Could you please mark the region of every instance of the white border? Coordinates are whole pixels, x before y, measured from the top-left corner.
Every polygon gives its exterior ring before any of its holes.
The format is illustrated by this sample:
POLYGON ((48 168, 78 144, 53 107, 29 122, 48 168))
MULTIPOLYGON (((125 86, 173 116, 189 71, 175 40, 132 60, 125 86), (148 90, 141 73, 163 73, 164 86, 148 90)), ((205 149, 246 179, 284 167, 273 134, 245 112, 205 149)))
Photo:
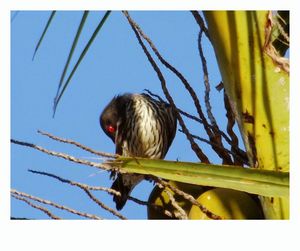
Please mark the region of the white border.
POLYGON ((61 10, 80 10, 84 9, 95 10, 109 10, 107 9, 116 10, 193 10, 197 9, 204 10, 241 10, 245 9, 250 10, 254 9, 259 10, 263 10, 270 9, 274 10, 279 9, 288 9, 292 4, 288 1, 274 0, 270 1, 252 0, 245 0, 241 1, 235 0, 210 0, 206 1, 196 0, 143 0, 78 0, 71 1, 67 0, 11 0, 5 0, 4 2, 13 10, 33 10, 31 9, 42 10, 54 9, 61 10))
POLYGON ((299 172, 299 125, 297 121, 299 117, 299 79, 296 75, 299 70, 299 16, 296 12, 297 8, 295 1, 253 1, 212 1, 189 0, 183 1, 173 0, 147 1, 135 0, 121 1, 109 0, 103 1, 97 0, 54 0, 50 1, 33 0, 29 1, 23 0, 2 0, 0 10, 1 44, 0 42, 1 68, 0 80, 1 86, 0 96, 1 122, 0 135, 1 151, 0 194, 1 206, 0 221, 2 232, 0 245, 10 250, 23 249, 38 250, 43 249, 50 250, 89 250, 105 248, 116 250, 149 250, 166 250, 175 249, 186 250, 190 249, 205 250, 270 250, 283 250, 294 244, 290 243, 298 232, 292 228, 299 225, 299 193, 300 189, 299 172), (9 153, 10 121, 10 91, 10 10, 35 10, 41 10, 55 9, 62 10, 77 10, 81 9, 102 10, 110 9, 115 10, 125 9, 132 10, 157 10, 222 9, 286 9, 295 10, 291 16, 291 26, 296 28, 292 29, 291 56, 291 81, 292 85, 291 98, 291 125, 291 164, 292 169, 291 221, 227 221, 223 222, 175 221, 170 222, 154 221, 132 221, 128 222, 106 221, 102 222, 90 221, 24 221, 20 222, 7 220, 10 214, 9 197, 10 181, 9 177, 10 157, 9 153))

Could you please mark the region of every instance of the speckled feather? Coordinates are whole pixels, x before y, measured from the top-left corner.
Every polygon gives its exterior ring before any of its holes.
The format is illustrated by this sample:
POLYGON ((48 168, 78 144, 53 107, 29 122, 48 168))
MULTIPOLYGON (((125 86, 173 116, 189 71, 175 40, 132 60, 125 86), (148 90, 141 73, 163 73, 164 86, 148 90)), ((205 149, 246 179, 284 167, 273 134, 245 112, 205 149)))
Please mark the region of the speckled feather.
MULTIPOLYGON (((169 104, 158 101, 146 94, 125 94, 116 97, 109 103, 100 116, 100 123, 103 130, 114 142, 116 146, 116 153, 125 156, 131 156, 158 159, 163 159, 165 156, 175 136, 177 122, 175 113, 169 104), (106 130, 106 126, 110 123, 116 127, 116 131, 113 135, 106 130)), ((123 208, 131 191, 144 177, 143 175, 131 174, 119 174, 111 187, 121 192, 122 196, 113 196, 116 203, 116 208, 119 210, 123 208)))

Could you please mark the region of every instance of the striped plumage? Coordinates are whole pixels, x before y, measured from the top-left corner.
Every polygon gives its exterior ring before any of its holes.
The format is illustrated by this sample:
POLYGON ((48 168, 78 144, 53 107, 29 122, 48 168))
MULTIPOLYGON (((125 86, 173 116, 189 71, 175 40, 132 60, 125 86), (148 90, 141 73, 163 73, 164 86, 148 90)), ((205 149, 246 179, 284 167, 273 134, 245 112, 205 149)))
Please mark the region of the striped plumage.
MULTIPOLYGON (((116 146, 116 153, 125 156, 131 156, 158 159, 163 159, 165 156, 175 136, 177 122, 175 113, 169 104, 158 101, 146 94, 125 94, 117 96, 109 103, 100 116, 100 124, 105 133, 112 139, 116 146)), ((129 195, 132 190, 144 177, 143 175, 133 174, 120 174, 119 173, 111 188, 121 192, 122 196, 114 196, 114 200, 116 204, 116 209, 121 210, 125 204, 129 195)))

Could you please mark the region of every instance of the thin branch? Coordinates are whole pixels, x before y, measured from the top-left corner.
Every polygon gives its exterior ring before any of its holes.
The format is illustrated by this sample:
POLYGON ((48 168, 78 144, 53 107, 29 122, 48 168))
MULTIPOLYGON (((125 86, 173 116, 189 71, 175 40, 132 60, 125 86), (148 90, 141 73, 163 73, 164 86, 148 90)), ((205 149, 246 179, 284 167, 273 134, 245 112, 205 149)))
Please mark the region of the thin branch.
POLYGON ((102 208, 107 211, 111 213, 121 219, 125 220, 128 219, 121 214, 115 210, 107 206, 95 197, 88 189, 84 188, 82 188, 91 199, 102 208))
MULTIPOLYGON (((98 191, 104 191, 112 195, 121 196, 121 193, 118 191, 110 188, 97 186, 92 186, 85 184, 73 181, 66 179, 54 174, 46 172, 34 170, 29 169, 28 171, 32 173, 42 175, 53 178, 61 182, 69 184, 73 186, 77 186, 81 189, 91 190, 98 191)), ((168 216, 172 218, 172 213, 171 213, 167 210, 166 210, 161 206, 156 205, 152 203, 146 202, 148 201, 143 201, 129 195, 128 199, 140 205, 152 207, 156 210, 163 213, 168 216)))
MULTIPOLYGON (((234 152, 239 155, 239 158, 243 159, 244 164, 248 165, 248 161, 246 152, 239 148, 238 145, 234 142, 221 130, 218 131, 218 132, 232 148, 232 152, 234 152)), ((179 113, 185 116, 186 117, 196 121, 197 122, 202 123, 202 121, 198 118, 186 112, 179 109, 178 108, 179 113)), ((210 142, 209 144, 220 147, 219 145, 210 141, 209 141, 210 142)), ((193 138, 195 135, 192 134, 193 138)), ((211 125, 208 126, 212 127, 211 125)), ((197 138, 196 136, 195 138, 197 138)), ((199 140, 201 140, 200 138, 199 140)))
POLYGON ((56 179, 64 183, 67 183, 80 188, 97 204, 102 208, 107 211, 120 218, 121 219, 128 219, 113 209, 107 206, 99 200, 94 196, 93 196, 89 190, 100 190, 105 191, 109 193, 118 195, 118 196, 122 195, 120 193, 112 189, 100 187, 95 187, 87 186, 87 185, 72 181, 65 179, 62 178, 56 175, 44 172, 29 170, 31 172, 36 174, 45 175, 56 179))
POLYGON ((11 215, 10 220, 32 220, 32 218, 20 217, 16 217, 12 216, 11 215))
POLYGON ((175 215, 171 212, 165 209, 164 206, 153 204, 155 203, 150 203, 147 201, 143 201, 131 196, 129 196, 128 199, 140 205, 145 205, 143 206, 151 207, 155 210, 171 218, 175 217, 173 216, 175 215))
POLYGON ((39 206, 35 204, 34 204, 28 200, 21 196, 15 195, 16 194, 11 194, 11 196, 18 200, 24 201, 26 203, 33 208, 37 209, 43 212, 49 216, 51 218, 56 220, 61 219, 60 217, 56 216, 53 214, 47 209, 41 206, 39 206))
POLYGON ((287 43, 285 44, 289 46, 290 41, 289 34, 287 32, 286 33, 284 28, 281 24, 280 21, 286 26, 287 24, 285 20, 281 17, 279 13, 275 16, 277 16, 277 18, 275 22, 275 26, 276 24, 279 31, 282 36, 286 41, 283 42, 287 43))
MULTIPOLYGON (((116 169, 106 165, 79 159, 69 155, 61 153, 50 151, 39 146, 30 143, 13 140, 11 140, 11 142, 17 144, 33 148, 45 153, 51 155, 63 158, 76 163, 81 164, 87 165, 99 168, 106 170, 115 170, 119 172, 125 173, 124 171, 116 169)), ((92 187, 80 184, 80 183, 75 182, 64 179, 55 175, 46 173, 32 170, 28 170, 31 172, 49 176, 50 177, 56 178, 62 182, 71 184, 79 187, 83 189, 92 200, 104 209, 110 212, 118 217, 122 219, 126 219, 126 218, 114 210, 108 207, 92 195, 89 191, 89 189, 92 190, 105 190, 110 193, 119 195, 117 191, 115 191, 112 189, 106 189, 98 187, 92 187)), ((132 197, 128 198, 136 202, 139 201, 139 204, 146 204, 141 201, 132 197)), ((162 210, 166 215, 170 215, 166 210, 162 210)), ((43 201, 46 203, 45 199, 43 201)), ((153 206, 157 208, 154 204, 153 206)))
MULTIPOLYGON (((192 134, 192 137, 198 140, 206 143, 214 147, 218 148, 222 148, 222 151, 226 151, 227 153, 232 155, 234 159, 239 160, 240 160, 240 163, 244 164, 248 164, 247 156, 245 152, 244 153, 241 157, 241 153, 235 151, 233 147, 231 147, 232 149, 231 151, 225 148, 223 147, 225 146, 221 146, 206 139, 200 137, 196 135, 192 134)), ((179 132, 182 132, 181 128, 180 130, 179 128, 179 132)))
POLYGON ((177 108, 166 86, 166 82, 159 68, 153 59, 143 42, 140 36, 141 32, 141 31, 138 25, 132 20, 127 11, 123 11, 123 12, 132 28, 137 38, 139 43, 142 47, 143 50, 152 66, 156 73, 161 83, 162 88, 165 95, 168 101, 175 111, 180 125, 191 145, 191 147, 201 161, 205 163, 210 163, 207 157, 202 151, 198 145, 195 142, 191 136, 182 118, 179 113, 178 114, 177 108))
POLYGON ((32 148, 47 154, 50 155, 65 159, 69 161, 74 162, 80 164, 86 165, 98 168, 103 170, 110 171, 117 171, 121 173, 125 173, 125 171, 120 169, 116 167, 112 167, 108 164, 102 163, 97 163, 81 159, 77 158, 67 154, 53 151, 46 149, 40 146, 34 144, 11 139, 11 143, 12 143, 28 147, 32 148))
POLYGON ((38 197, 22 192, 18 191, 14 189, 11 189, 11 194, 17 196, 28 198, 35 201, 45 204, 50 205, 59 209, 67 211, 73 214, 75 214, 84 217, 94 219, 101 219, 101 218, 95 215, 90 214, 86 213, 80 212, 71 208, 61 205, 58 204, 48 200, 42 199, 38 197))
POLYGON ((195 20, 199 26, 201 31, 203 31, 208 39, 210 40, 209 31, 208 33, 208 28, 207 28, 203 19, 199 13, 198 11, 191 11, 192 14, 195 19, 195 20))
MULTIPOLYGON (((188 217, 184 209, 179 205, 175 199, 173 194, 167 189, 164 190, 164 191, 168 196, 170 200, 171 204, 174 208, 175 210, 176 208, 178 212, 177 217, 180 219, 188 219, 188 217)), ((158 179, 155 181, 158 186, 158 187, 163 188, 167 187, 159 180, 161 179, 158 179)))
MULTIPOLYGON (((176 108, 178 113, 182 114, 182 115, 195 121, 199 123, 203 124, 203 121, 199 118, 184 111, 179 108, 176 108)), ((160 95, 155 94, 149 90, 148 89, 144 89, 147 93, 153 97, 157 98, 159 101, 164 102, 166 101, 159 96, 160 95)), ((211 125, 208 126, 212 127, 211 125)))
POLYGON ((133 201, 134 202, 138 204, 143 205, 150 207, 151 207, 158 212, 167 216, 170 218, 174 218, 174 215, 177 219, 178 218, 176 213, 172 212, 169 212, 171 211, 165 209, 164 206, 160 205, 155 205, 154 203, 150 203, 146 201, 143 201, 133 197, 129 196, 128 199, 133 201))
POLYGON ((273 18, 272 11, 269 11, 266 24, 265 27, 265 39, 263 47, 263 52, 267 54, 273 61, 277 66, 288 73, 290 72, 290 66, 289 59, 281 56, 278 52, 273 45, 272 36, 272 31, 274 24, 273 18))
MULTIPOLYGON (((32 173, 47 176, 58 180, 61 182, 69 184, 73 186, 76 186, 82 189, 92 190, 97 191, 104 191, 112 195, 121 196, 121 193, 118 191, 117 190, 106 187, 96 186, 92 186, 85 184, 69 180, 61 177, 57 175, 46 172, 33 170, 29 169, 28 171, 32 173)), ((149 203, 130 196, 129 197, 128 199, 133 201, 138 204, 143 205, 149 205, 149 203)))
MULTIPOLYGON (((161 62, 163 64, 175 74, 181 81, 189 93, 193 100, 197 111, 199 116, 203 122, 204 127, 206 132, 211 140, 211 141, 215 142, 220 143, 221 140, 219 136, 211 131, 207 121, 204 115, 198 98, 195 92, 191 86, 181 73, 174 67, 167 62, 160 54, 157 49, 154 45, 150 38, 145 35, 142 30, 138 25, 138 24, 134 22, 127 11, 122 11, 128 20, 136 35, 144 51, 153 67, 157 72, 159 69, 152 58, 150 54, 147 50, 139 36, 142 36, 148 43, 155 54, 161 62), (154 63, 156 66, 155 68, 154 63)), ((225 151, 221 151, 216 149, 214 149, 219 156, 223 159, 223 163, 228 164, 232 164, 230 156, 225 151)), ((177 109, 175 105, 172 104, 173 100, 169 94, 164 90, 165 95, 171 105, 177 109)), ((203 153, 201 150, 202 154, 197 155, 202 162, 209 163, 204 161, 204 159, 208 162, 208 158, 203 158, 203 153)), ((163 88, 165 84, 165 80, 160 78, 163 88)), ((196 143, 196 147, 192 145, 192 149, 197 153, 194 149, 198 148, 200 149, 196 143)), ((180 117, 177 111, 179 123, 180 122, 179 117, 180 117)), ((189 138, 190 142, 193 140, 189 138)), ((159 78, 161 76, 158 74, 159 78)), ((180 123, 181 127, 183 125, 180 123)), ((184 132, 184 128, 183 129, 184 132)))
POLYGON ((199 32, 198 41, 198 47, 199 53, 201 60, 203 73, 204 77, 205 95, 205 103, 208 117, 212 126, 217 127, 217 123, 215 118, 212 112, 212 108, 210 102, 210 87, 208 71, 207 66, 206 58, 205 58, 202 46, 202 31, 199 32))
POLYGON ((159 178, 155 177, 152 177, 156 180, 155 181, 159 180, 157 181, 164 186, 169 188, 175 193, 181 196, 192 203, 194 205, 198 206, 202 212, 206 214, 209 218, 214 219, 222 219, 221 217, 215 214, 210 211, 204 206, 197 201, 193 196, 173 186, 167 182, 159 178))
MULTIPOLYGON (((184 111, 178 108, 177 107, 177 111, 184 116, 197 122, 203 124, 203 121, 199 118, 184 111)), ((159 95, 155 94, 149 90, 148 89, 144 89, 148 94, 158 99, 159 101, 164 102, 165 102, 159 95)), ((213 128, 213 126, 208 124, 208 125, 212 130, 213 128)))
POLYGON ((161 62, 164 65, 176 75, 181 81, 193 100, 195 106, 200 118, 202 119, 205 129, 209 131, 209 128, 206 128, 207 123, 208 124, 206 119, 202 111, 201 105, 196 93, 189 83, 181 73, 174 67, 165 60, 161 55, 153 43, 150 39, 142 30, 136 22, 134 22, 127 11, 123 11, 123 12, 127 18, 130 24, 139 35, 145 39, 155 54, 161 62))
POLYGON ((152 92, 148 89, 144 89, 144 91, 145 91, 151 96, 156 98, 161 102, 165 102, 165 100, 159 96, 159 95, 152 92))
POLYGON ((217 147, 211 146, 214 150, 223 161, 223 164, 229 164, 229 165, 233 164, 232 160, 230 156, 227 152, 222 149, 226 149, 223 145, 219 127, 218 126, 214 116, 212 112, 212 108, 210 102, 210 87, 209 78, 206 59, 204 55, 203 49, 202 46, 202 31, 199 32, 198 41, 198 47, 199 53, 201 60, 203 73, 204 77, 205 95, 205 103, 208 117, 212 125, 212 128, 213 134, 208 134, 210 141, 222 147, 217 147))
POLYGON ((96 191, 104 191, 112 195, 121 196, 121 194, 120 192, 110 188, 106 187, 96 186, 92 186, 85 184, 77 182, 63 178, 57 175, 46 172, 34 170, 29 169, 28 171, 32 173, 47 176, 53 178, 63 183, 66 183, 72 185, 72 186, 76 186, 82 189, 84 189, 96 191))
POLYGON ((39 130, 38 129, 38 133, 42 135, 46 136, 52 139, 57 141, 74 145, 86 151, 96 155, 101 156, 112 158, 116 158, 120 156, 116 154, 114 154, 98 151, 96 151, 93 149, 83 145, 73 140, 61 138, 56 136, 52 135, 49 133, 39 130))
MULTIPOLYGON (((231 150, 232 152, 236 152, 235 149, 238 149, 238 138, 235 133, 234 134, 233 128, 235 124, 235 117, 231 108, 231 107, 228 96, 227 95, 225 91, 224 92, 224 103, 226 111, 227 123, 227 132, 231 139, 232 144, 231 145, 231 150)), ((233 154, 235 155, 232 155, 234 160, 234 164, 237 165, 241 166, 244 164, 248 164, 248 159, 246 154, 246 158, 243 158, 242 161, 238 158, 237 159, 238 154, 233 154)))
MULTIPOLYGON (((247 156, 246 152, 239 148, 237 144, 230 139, 223 131, 218 128, 218 132, 232 148, 232 152, 228 150, 222 146, 223 148, 231 154, 235 154, 236 158, 238 158, 243 161, 244 165, 249 165, 247 156)), ((178 108, 177 107, 177 111, 184 116, 195 121, 199 123, 203 123, 202 120, 197 117, 186 112, 178 108)), ((217 147, 222 147, 218 144, 204 139, 198 136, 191 134, 193 138, 197 139, 204 142, 214 146, 217 147)), ((157 98, 158 100, 163 101, 164 101, 159 95, 152 93, 150 90, 146 89, 144 90, 150 95, 157 98)), ((208 126, 213 130, 213 126, 208 124, 208 126)), ((183 132, 180 128, 179 131, 183 133, 183 132)), ((217 86, 221 86, 221 82, 220 84, 217 86)))

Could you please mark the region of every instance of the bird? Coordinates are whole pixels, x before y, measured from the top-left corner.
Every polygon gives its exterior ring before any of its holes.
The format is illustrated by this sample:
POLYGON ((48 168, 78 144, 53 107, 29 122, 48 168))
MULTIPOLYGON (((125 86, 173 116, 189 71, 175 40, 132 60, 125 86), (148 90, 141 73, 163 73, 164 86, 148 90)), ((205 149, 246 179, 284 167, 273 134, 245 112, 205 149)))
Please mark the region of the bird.
MULTIPOLYGON (((102 129, 107 136, 114 142, 116 154, 128 157, 138 157, 154 159, 164 159, 172 143, 176 133, 177 123, 177 118, 175 109, 169 104, 161 100, 157 100, 145 93, 138 94, 126 93, 124 94, 115 96, 104 109, 100 115, 99 120, 102 129)), ((114 173, 110 176, 115 179, 111 187, 113 189, 120 192, 121 196, 114 195, 113 199, 116 205, 117 210, 121 210, 124 206, 131 192, 135 186, 146 177, 140 174, 124 174, 118 173, 117 178, 114 173)))

